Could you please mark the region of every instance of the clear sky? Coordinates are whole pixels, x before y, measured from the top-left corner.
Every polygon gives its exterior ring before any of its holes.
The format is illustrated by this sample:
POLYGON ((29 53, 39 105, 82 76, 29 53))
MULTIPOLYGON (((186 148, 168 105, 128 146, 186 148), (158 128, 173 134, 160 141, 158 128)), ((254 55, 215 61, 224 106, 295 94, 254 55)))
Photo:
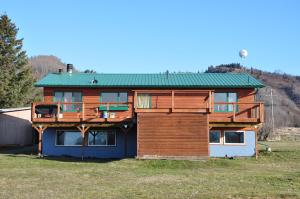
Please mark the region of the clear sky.
POLYGON ((29 56, 42 55, 54 55, 60 58, 64 63, 72 63, 79 69, 94 69, 98 72, 124 73, 133 72, 139 73, 173 71, 204 71, 209 65, 214 65, 240 62, 248 67, 255 67, 272 72, 278 70, 292 74, 300 75, 300 0, 239 0, 199 1, 183 0, 179 1, 173 0, 119 0, 100 1, 84 0, 45 0, 41 1, 33 0, 0 0, 0 14, 6 13, 19 28, 19 37, 24 38, 24 48, 29 56), (241 49, 247 49, 250 55, 242 62, 237 53, 241 49))

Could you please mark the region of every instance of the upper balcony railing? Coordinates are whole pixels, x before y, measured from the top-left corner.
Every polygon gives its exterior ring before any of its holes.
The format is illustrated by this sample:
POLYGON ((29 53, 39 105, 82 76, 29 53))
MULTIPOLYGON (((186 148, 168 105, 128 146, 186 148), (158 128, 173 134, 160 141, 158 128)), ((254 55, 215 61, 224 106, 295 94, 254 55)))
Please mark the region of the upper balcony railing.
POLYGON ((226 122, 224 123, 233 122, 237 122, 244 123, 242 122, 255 123, 260 123, 264 122, 264 106, 263 102, 243 102, 245 103, 237 102, 233 102, 227 103, 217 102, 219 103, 214 103, 214 108, 213 112, 210 116, 209 121, 212 122, 226 122))
POLYGON ((32 121, 35 122, 106 122, 117 122, 126 120, 132 118, 133 115, 130 103, 105 103, 97 102, 99 103, 77 102, 40 102, 36 103, 32 103, 32 121))
POLYGON ((238 102, 222 103, 224 102, 213 103, 212 96, 214 91, 208 90, 201 91, 197 90, 135 90, 133 99, 130 100, 131 102, 122 103, 114 102, 109 103, 97 102, 40 102, 32 104, 32 121, 35 122, 121 122, 134 118, 136 113, 147 113, 151 112, 158 113, 209 113, 209 122, 216 123, 259 123, 264 122, 264 104, 261 102, 238 102))

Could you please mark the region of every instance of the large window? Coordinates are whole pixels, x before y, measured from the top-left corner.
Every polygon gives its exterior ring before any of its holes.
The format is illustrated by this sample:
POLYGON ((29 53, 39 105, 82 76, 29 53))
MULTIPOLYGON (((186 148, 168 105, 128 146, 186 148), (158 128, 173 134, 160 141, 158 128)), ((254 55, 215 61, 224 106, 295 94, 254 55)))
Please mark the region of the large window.
POLYGON ((113 130, 91 130, 90 132, 89 130, 88 140, 88 144, 91 146, 115 146, 116 144, 116 132, 113 130))
POLYGON ((224 132, 225 140, 225 144, 244 144, 244 132, 242 131, 226 131, 224 132))
MULTIPOLYGON (((117 103, 124 103, 128 102, 128 96, 127 92, 102 92, 100 98, 100 102, 105 103, 112 103, 110 102, 117 103)), ((100 106, 100 110, 107 110, 107 108, 109 108, 109 110, 128 110, 128 105, 126 104, 112 104, 108 107, 106 105, 102 105, 100 106)))
POLYGON ((209 137, 210 141, 210 143, 214 143, 217 144, 221 143, 221 132, 219 131, 210 131, 209 137))
POLYGON ((73 131, 69 130, 71 131, 57 131, 56 136, 56 145, 61 146, 77 146, 82 145, 83 139, 80 131, 73 131))
POLYGON ((82 105, 80 103, 78 104, 73 104, 68 102, 83 102, 82 101, 82 93, 80 92, 70 92, 56 91, 54 94, 54 102, 67 102, 67 104, 62 104, 62 111, 66 112, 70 112, 81 111, 81 109, 82 105))
MULTIPOLYGON (((217 112, 232 112, 233 110, 233 105, 231 104, 225 104, 223 103, 238 102, 237 93, 215 93, 214 96, 214 111, 217 112)), ((236 105, 236 111, 238 111, 238 107, 236 105)))

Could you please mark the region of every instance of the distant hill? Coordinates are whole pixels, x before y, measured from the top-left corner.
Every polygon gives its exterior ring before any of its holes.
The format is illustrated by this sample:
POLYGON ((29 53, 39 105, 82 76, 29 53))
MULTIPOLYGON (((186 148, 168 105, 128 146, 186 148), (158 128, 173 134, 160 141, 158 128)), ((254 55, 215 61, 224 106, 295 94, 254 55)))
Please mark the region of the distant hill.
POLYGON ((29 58, 29 63, 31 66, 33 70, 34 76, 38 79, 40 79, 46 75, 50 72, 57 72, 60 68, 64 70, 65 72, 66 68, 66 64, 61 61, 60 59, 55 56, 51 55, 40 55, 38 56, 34 56, 29 58))
POLYGON ((294 76, 283 73, 276 72, 272 73, 252 68, 247 68, 242 66, 239 64, 232 63, 234 64, 228 64, 216 66, 209 66, 206 72, 223 72, 221 73, 230 72, 246 72, 263 82, 267 87, 260 89, 257 95, 257 100, 265 102, 266 116, 266 121, 264 129, 266 133, 270 132, 272 128, 271 105, 271 96, 270 98, 271 89, 273 89, 274 109, 274 122, 276 128, 289 126, 290 127, 300 127, 300 76, 294 76))

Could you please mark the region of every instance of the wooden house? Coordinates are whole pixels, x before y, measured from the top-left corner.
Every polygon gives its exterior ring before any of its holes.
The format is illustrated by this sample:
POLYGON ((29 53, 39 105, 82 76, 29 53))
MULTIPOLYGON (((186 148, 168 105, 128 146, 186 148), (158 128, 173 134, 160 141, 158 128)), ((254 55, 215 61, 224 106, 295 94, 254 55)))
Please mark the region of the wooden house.
POLYGON ((264 85, 247 73, 192 73, 136 74, 108 74, 78 73, 72 72, 72 68, 69 64, 66 73, 61 72, 49 74, 35 85, 44 89, 44 102, 32 103, 32 120, 33 126, 39 133, 39 153, 51 156, 66 156, 100 158, 122 158, 126 157, 151 158, 195 159, 212 157, 253 156, 257 154, 257 132, 264 120, 264 104, 255 100, 256 91, 264 85))

